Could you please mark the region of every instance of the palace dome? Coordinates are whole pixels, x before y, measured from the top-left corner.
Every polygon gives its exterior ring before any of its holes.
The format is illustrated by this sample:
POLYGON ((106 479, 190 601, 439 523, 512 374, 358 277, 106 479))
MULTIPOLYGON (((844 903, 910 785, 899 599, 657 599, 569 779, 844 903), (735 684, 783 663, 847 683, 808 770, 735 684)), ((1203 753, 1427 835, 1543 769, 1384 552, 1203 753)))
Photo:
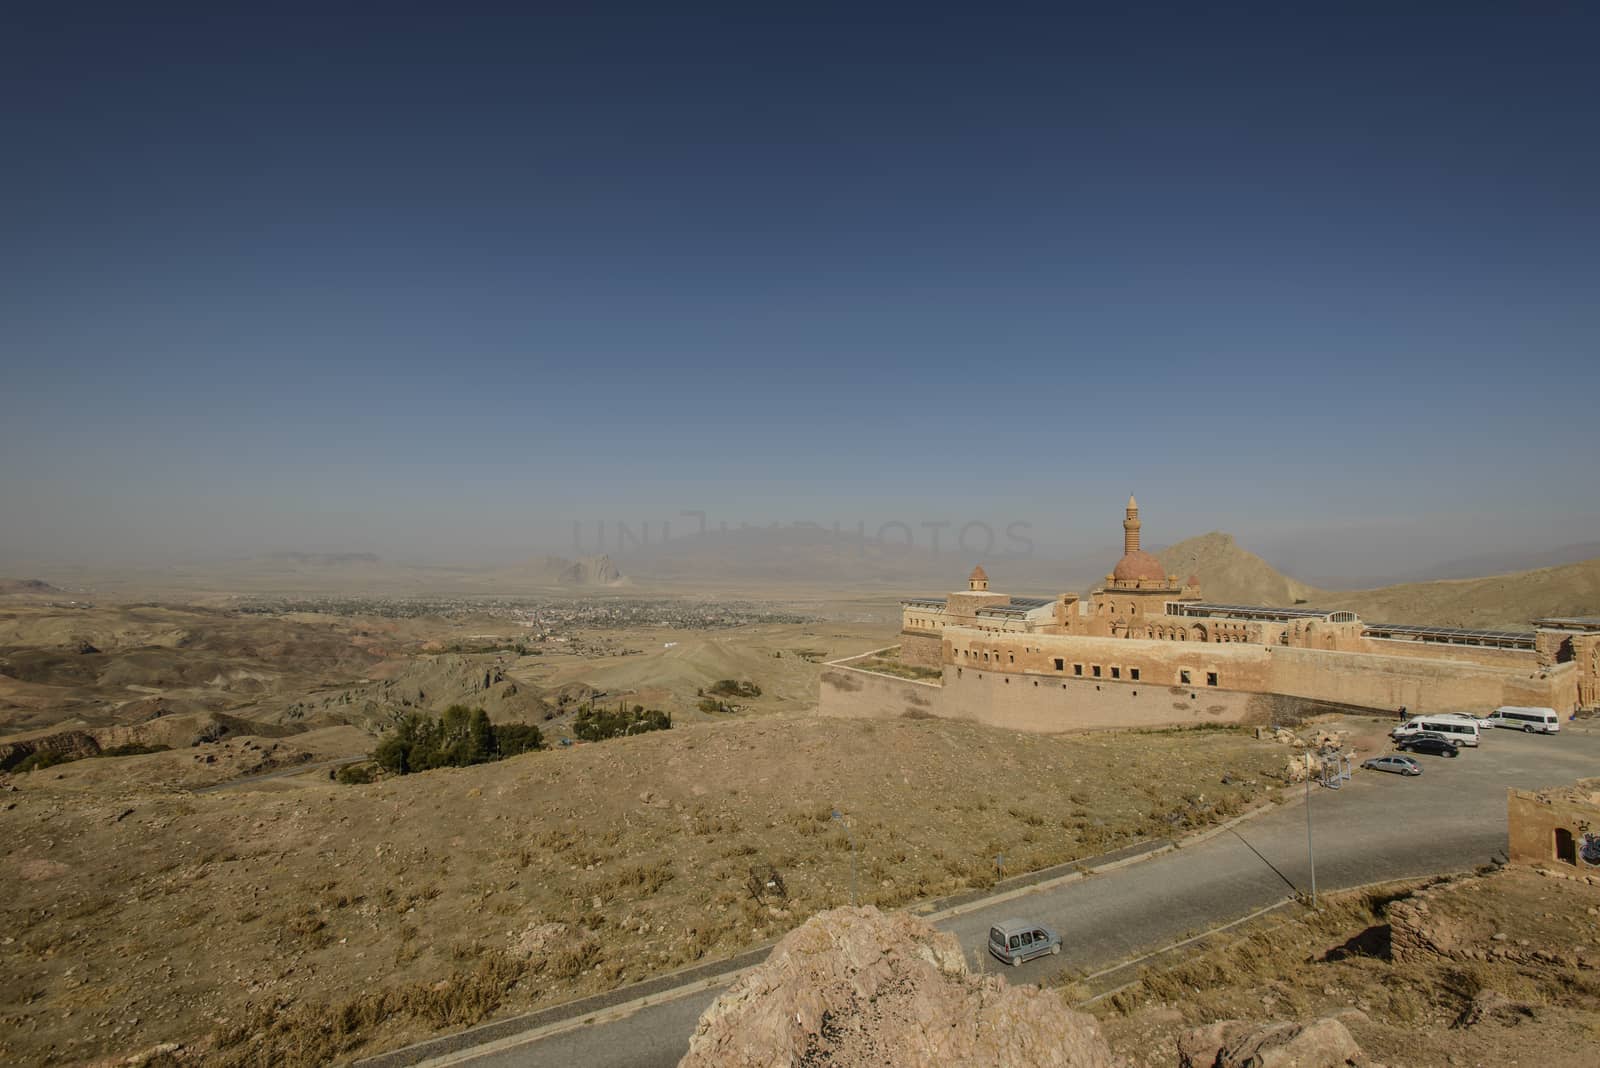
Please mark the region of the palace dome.
POLYGON ((1126 553, 1117 564, 1113 572, 1113 578, 1118 581, 1151 581, 1166 583, 1167 576, 1159 560, 1150 553, 1135 549, 1126 553))

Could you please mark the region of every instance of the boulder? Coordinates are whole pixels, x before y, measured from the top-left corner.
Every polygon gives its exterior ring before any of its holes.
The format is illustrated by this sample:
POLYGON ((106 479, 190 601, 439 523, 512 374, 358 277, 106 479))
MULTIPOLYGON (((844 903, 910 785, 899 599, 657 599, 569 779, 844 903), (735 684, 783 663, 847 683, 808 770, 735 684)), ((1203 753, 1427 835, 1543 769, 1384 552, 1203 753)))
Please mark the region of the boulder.
POLYGON ((1469 1006, 1462 1012, 1452 1026, 1456 1028, 1470 1028, 1486 1021, 1492 1021, 1507 1027, 1536 1018, 1536 1010, 1532 1005, 1511 999, 1491 989, 1486 989, 1476 994, 1469 1006))
POLYGON ((1182 1068, 1343 1068, 1366 1063, 1361 1050, 1342 1021, 1336 1017, 1328 1016, 1306 1024, 1280 1021, 1257 1025, 1232 1020, 1219 1022, 1185 1033, 1179 1040, 1179 1063, 1182 1068))
POLYGON ((594 934, 586 929, 557 922, 533 922, 512 938, 509 951, 516 957, 525 961, 548 957, 571 946, 575 943, 590 943, 594 941, 594 934))
POLYGON ((824 1064, 837 1067, 909 1065, 1110 1068, 1115 1062, 1094 1018, 1069 1009, 1058 993, 1033 987, 1011 987, 1000 977, 969 974, 958 941, 920 918, 864 907, 836 909, 819 914, 781 940, 764 963, 747 973, 703 1013, 679 1068, 824 1064))

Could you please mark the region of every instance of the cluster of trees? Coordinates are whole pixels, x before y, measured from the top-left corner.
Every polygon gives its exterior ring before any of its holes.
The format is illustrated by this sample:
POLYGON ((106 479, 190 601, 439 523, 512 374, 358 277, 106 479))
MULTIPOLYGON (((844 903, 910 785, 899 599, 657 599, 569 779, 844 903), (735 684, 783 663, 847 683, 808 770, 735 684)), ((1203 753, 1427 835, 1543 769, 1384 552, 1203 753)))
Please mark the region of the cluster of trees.
POLYGON ((761 687, 749 680, 721 679, 701 692, 721 696, 751 698, 759 697, 762 693, 761 687))
POLYGON ((443 767, 458 767, 490 762, 520 753, 543 748, 543 737, 538 727, 525 724, 493 724, 483 708, 470 709, 463 705, 451 705, 439 719, 420 712, 408 713, 397 722, 393 731, 381 741, 371 754, 372 760, 387 772, 401 775, 443 767))
POLYGON ((170 746, 158 744, 129 743, 88 753, 53 750, 36 750, 7 771, 26 772, 40 770, 86 758, 100 758, 138 755, 168 751, 170 746))
POLYGON ((580 709, 573 722, 573 733, 582 741, 600 741, 616 737, 672 728, 670 713, 637 705, 630 710, 619 704, 615 711, 608 711, 588 706, 580 709))

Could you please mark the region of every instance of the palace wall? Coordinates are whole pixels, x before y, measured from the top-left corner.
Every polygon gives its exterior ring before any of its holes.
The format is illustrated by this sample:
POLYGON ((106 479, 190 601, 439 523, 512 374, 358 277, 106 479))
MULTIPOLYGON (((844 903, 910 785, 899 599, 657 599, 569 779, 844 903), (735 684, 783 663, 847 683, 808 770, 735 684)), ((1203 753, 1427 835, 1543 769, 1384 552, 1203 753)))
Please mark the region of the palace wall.
POLYGON ((899 659, 906 664, 937 669, 941 666, 942 639, 937 634, 924 631, 902 631, 900 636, 901 644, 899 659))
POLYGON ((1383 656, 1402 657, 1442 661, 1454 661, 1484 666, 1523 671, 1530 674, 1538 672, 1537 654, 1532 650, 1508 649, 1376 638, 1362 638, 1356 651, 1383 656))
POLYGON ((1105 728, 1150 727, 1204 723, 1268 722, 1271 716, 1271 702, 1260 695, 1226 690, 1118 683, 947 667, 944 676, 944 691, 938 706, 940 715, 1004 728, 1044 732, 1105 728))
POLYGON ((1503 704, 1548 705, 1564 712, 1577 704, 1577 673, 1572 664, 1541 671, 1524 656, 1516 666, 1477 665, 1462 659, 1426 659, 1413 654, 1393 656, 1241 643, 1183 642, 1045 635, 990 635, 955 628, 945 633, 951 656, 945 681, 964 679, 966 673, 1030 674, 1116 686, 1184 686, 1192 691, 1227 690, 1288 696, 1388 711, 1404 706, 1411 712, 1486 711, 1503 704))
POLYGON ((1600 867, 1582 853, 1586 834, 1600 834, 1600 793, 1592 790, 1597 780, 1587 780, 1578 786, 1535 792, 1508 789, 1508 857, 1512 863, 1555 866, 1565 865, 1587 874, 1600 875, 1600 867))
POLYGON ((838 664, 829 664, 820 675, 818 714, 848 718, 892 718, 904 716, 942 715, 943 690, 938 683, 903 679, 838 664))

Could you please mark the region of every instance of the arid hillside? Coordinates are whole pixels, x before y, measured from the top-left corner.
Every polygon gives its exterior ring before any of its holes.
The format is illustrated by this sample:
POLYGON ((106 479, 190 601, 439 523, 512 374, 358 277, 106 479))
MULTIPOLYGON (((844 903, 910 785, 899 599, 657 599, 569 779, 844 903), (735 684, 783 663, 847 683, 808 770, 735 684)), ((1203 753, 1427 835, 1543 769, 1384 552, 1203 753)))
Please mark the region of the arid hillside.
POLYGON ((1314 588, 1282 574, 1261 558, 1239 546, 1231 534, 1214 532, 1185 540, 1159 553, 1158 557, 1169 574, 1177 575, 1181 583, 1191 575, 1198 575, 1205 600, 1218 603, 1285 606, 1303 602, 1317 592, 1314 588))
POLYGON ((1283 748, 1238 729, 1044 737, 939 720, 859 721, 777 716, 701 725, 359 785, 331 783, 324 772, 203 794, 171 786, 197 784, 205 754, 233 763, 273 756, 273 743, 242 741, 112 760, 86 760, 12 777, 0 813, 0 926, 11 940, 0 984, 0 1062, 80 1061, 180 1042, 206 1064, 316 1064, 484 1018, 591 993, 768 940, 849 896, 852 843, 831 813, 844 812, 854 833, 861 901, 885 907, 994 883, 993 855, 1004 852, 1011 872, 1040 868, 1221 820, 1268 795, 1283 767, 1283 748))
POLYGON ((1363 591, 1318 591, 1314 603, 1319 607, 1350 609, 1372 622, 1421 622, 1444 626, 1528 629, 1532 620, 1547 616, 1600 615, 1600 558, 1580 563, 1489 577, 1398 585, 1363 591))
POLYGON ((1600 615, 1600 559, 1502 575, 1406 584, 1354 591, 1320 590, 1283 574, 1240 546, 1231 535, 1216 532, 1182 542, 1158 554, 1167 571, 1184 579, 1198 573, 1203 597, 1210 602, 1280 606, 1303 604, 1319 608, 1353 610, 1368 622, 1423 623, 1443 626, 1528 629, 1531 621, 1543 616, 1600 615))

